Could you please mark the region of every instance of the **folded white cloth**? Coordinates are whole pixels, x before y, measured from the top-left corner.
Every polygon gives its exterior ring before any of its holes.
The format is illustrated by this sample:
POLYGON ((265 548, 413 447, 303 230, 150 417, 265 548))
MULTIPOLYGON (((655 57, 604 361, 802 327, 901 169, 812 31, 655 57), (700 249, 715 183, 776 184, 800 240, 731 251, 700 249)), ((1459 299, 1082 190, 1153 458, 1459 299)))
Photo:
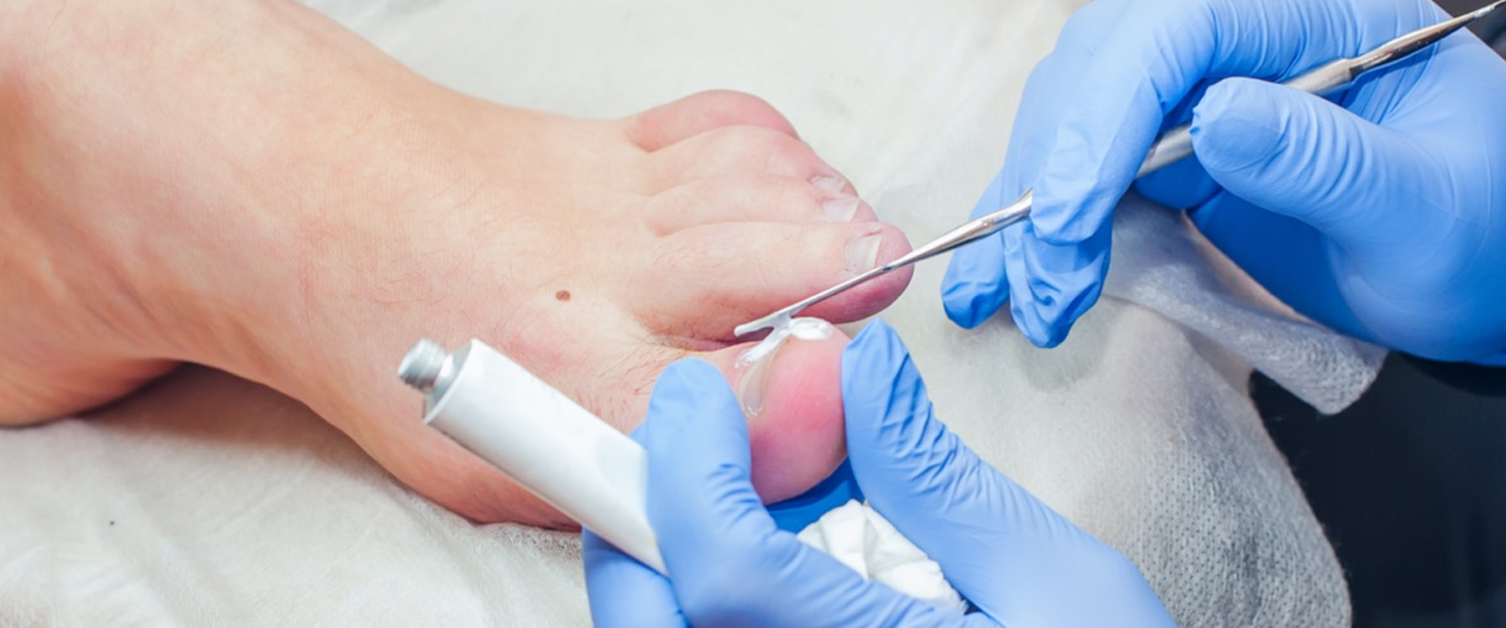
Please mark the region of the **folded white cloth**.
POLYGON ((829 511, 798 534, 800 540, 833 556, 866 579, 880 582, 899 592, 943 608, 965 611, 968 605, 946 579, 939 565, 905 537, 885 518, 865 503, 852 500, 829 511))

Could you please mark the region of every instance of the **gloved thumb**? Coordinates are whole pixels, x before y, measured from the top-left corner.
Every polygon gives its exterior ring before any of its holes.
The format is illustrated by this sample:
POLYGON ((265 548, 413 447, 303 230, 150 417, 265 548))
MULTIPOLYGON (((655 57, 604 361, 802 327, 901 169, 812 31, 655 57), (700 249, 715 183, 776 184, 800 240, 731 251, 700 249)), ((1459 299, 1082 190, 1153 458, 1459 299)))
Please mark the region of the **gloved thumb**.
POLYGON ((1414 240, 1436 215, 1420 210, 1437 203, 1438 196, 1429 193, 1432 174, 1446 169, 1428 165, 1433 158, 1406 134, 1376 125, 1320 97, 1278 84, 1247 78, 1229 78, 1211 86, 1194 110, 1192 129, 1194 152, 1211 177, 1229 192, 1264 209, 1301 220, 1340 243, 1389 246, 1404 240, 1414 240))
POLYGON ((647 509, 667 565, 673 575, 680 541, 702 530, 723 530, 732 524, 756 536, 776 529, 751 483, 749 437, 741 407, 726 380, 716 368, 698 359, 683 359, 668 366, 657 381, 649 403, 648 420, 636 436, 647 449, 649 473, 647 509))

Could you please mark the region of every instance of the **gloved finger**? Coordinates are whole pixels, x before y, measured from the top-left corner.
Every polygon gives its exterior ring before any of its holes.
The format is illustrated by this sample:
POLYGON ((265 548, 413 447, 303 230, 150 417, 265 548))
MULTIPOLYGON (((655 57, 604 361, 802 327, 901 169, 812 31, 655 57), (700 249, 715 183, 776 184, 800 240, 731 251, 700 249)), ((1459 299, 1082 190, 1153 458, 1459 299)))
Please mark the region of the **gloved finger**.
MULTIPOLYGON (((1062 517, 979 458, 935 417, 925 387, 902 341, 883 320, 871 322, 843 352, 843 388, 851 464, 871 505, 939 565, 960 592, 988 615, 1005 625, 1094 625, 1090 623, 1060 623, 1063 618, 1079 619, 1098 613, 1098 608, 1114 609, 1115 617, 1154 619, 1157 625, 1170 625, 1169 618, 1133 564, 1062 517)), ((1148 625, 1128 618, 1124 625, 1148 625)))
POLYGON ((1288 87, 1251 79, 1231 78, 1214 85, 1196 108, 1193 126, 1194 149, 1211 176, 1233 194, 1269 210, 1296 218, 1336 240, 1348 255, 1381 255, 1394 259, 1397 248, 1405 243, 1411 250, 1429 250, 1456 226, 1458 218, 1447 203, 1448 167, 1423 144, 1402 133, 1377 126, 1326 100, 1288 87), (1377 181, 1405 181, 1405 186, 1376 186, 1377 181))
POLYGON ((1048 348, 1056 346, 1064 340, 1075 321, 1095 304, 1100 295, 1107 272, 1111 245, 1111 231, 1106 227, 1084 242, 1069 244, 1053 244, 1034 236, 1034 224, 1025 224, 1022 230, 1005 234, 1006 272, 1010 281, 1010 306, 1015 322, 1029 340, 1038 347, 1048 348))
MULTIPOLYGON (((1092 50, 1079 47, 1070 47, 1051 53, 1033 68, 1026 85, 1022 101, 1013 123, 1005 162, 970 212, 973 218, 1001 209, 1019 198, 1033 179, 1052 144, 1057 121, 1065 103, 1079 88, 1080 72, 1073 71, 1089 62, 1092 50)), ((1012 227, 1001 234, 962 248, 954 253, 942 282, 943 305, 948 317, 959 326, 972 329, 994 315, 1011 298, 1011 292, 1019 292, 1009 280, 1005 267, 1009 266, 1017 276, 1024 277, 1024 263, 1018 246, 1006 246, 1007 239, 1017 243, 1022 226, 1012 227)), ((1087 14, 1118 14, 1128 4, 1122 0, 1096 2, 1081 11, 1087 14)), ((1112 23, 1110 19, 1080 20, 1071 23, 1067 28, 1096 29, 1112 23)), ((1077 37, 1090 41, 1098 35, 1085 32, 1077 37)), ((1045 334, 1027 332, 1027 338, 1044 338, 1045 334)))
POLYGON ((729 622, 780 625, 856 625, 872 623, 877 618, 895 622, 961 620, 961 614, 947 614, 934 607, 864 579, 837 560, 806 545, 790 533, 778 530, 750 484, 747 429, 739 406, 723 376, 709 364, 691 358, 669 365, 655 387, 643 433, 649 459, 649 512, 670 577, 675 596, 686 616, 696 623, 718 624, 729 622))
MULTIPOLYGON (((972 329, 995 314, 1009 298, 1010 288, 1005 272, 1006 257, 1003 234, 995 235, 956 250, 950 260, 942 282, 942 302, 948 318, 963 328, 972 329)), ((1007 196, 1004 187, 1005 170, 1000 170, 980 198, 972 212, 975 216, 1002 208, 1014 199, 1004 200, 1007 196)), ((1018 230, 1018 225, 1010 228, 1018 230)))
MULTIPOLYGON (((1183 210, 1198 206, 1208 201, 1222 189, 1207 173, 1198 160, 1194 156, 1169 165, 1158 171, 1139 178, 1133 184, 1134 189, 1147 199, 1172 208, 1183 210)), ((1163 120, 1161 133, 1190 122, 1196 105, 1213 82, 1207 78, 1198 82, 1187 97, 1163 120)))
MULTIPOLYGON (((973 328, 992 316, 1007 302, 1016 325, 1034 345, 1052 348, 1062 342, 1073 323, 1098 300, 1107 267, 1111 235, 1107 230, 1082 245, 1053 245, 1033 238, 1031 225, 1027 222, 1010 226, 995 236, 960 249, 954 254, 943 282, 943 303, 949 318, 963 328, 973 328)), ((1003 175, 1002 171, 984 198, 999 188, 1003 175)))
POLYGON ((1056 102, 1055 124, 1046 131, 1050 140, 1033 159, 1041 160, 1033 177, 1027 181, 1034 194, 1031 221, 1038 236, 1058 245, 1082 241, 1105 228, 1114 204, 1127 188, 1139 163, 1167 113, 1153 102, 1148 106, 1135 92, 1146 90, 1142 84, 1157 77, 1123 77, 1106 87, 1113 91, 1104 95, 1104 88, 1086 79, 1105 72, 1104 67, 1129 75, 1120 58, 1098 47, 1102 42, 1113 41, 1113 31, 1099 27, 1102 16, 1082 12, 1075 14, 1064 29, 1053 56, 1076 51, 1077 67, 1056 68, 1056 72, 1068 72, 1077 77, 1076 85, 1090 86, 1095 96, 1083 99, 1081 92, 1056 102), (1104 100, 1126 100, 1115 105, 1131 110, 1112 112, 1120 118, 1112 123, 1091 117, 1106 115, 1104 100))
POLYGON ((593 625, 597 626, 652 627, 688 626, 688 622, 680 611, 669 581, 661 575, 621 551, 587 529, 582 529, 582 548, 586 584, 593 625))

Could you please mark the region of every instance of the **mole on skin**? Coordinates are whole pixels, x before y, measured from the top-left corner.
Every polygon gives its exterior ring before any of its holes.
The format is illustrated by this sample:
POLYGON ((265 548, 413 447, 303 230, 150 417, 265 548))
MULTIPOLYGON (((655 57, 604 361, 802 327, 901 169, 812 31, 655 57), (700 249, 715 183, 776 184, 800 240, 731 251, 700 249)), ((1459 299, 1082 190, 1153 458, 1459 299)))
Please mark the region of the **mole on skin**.
POLYGON ((567 290, 561 290, 555 292, 555 298, 559 301, 564 302, 568 302, 571 298, 571 293, 567 290))

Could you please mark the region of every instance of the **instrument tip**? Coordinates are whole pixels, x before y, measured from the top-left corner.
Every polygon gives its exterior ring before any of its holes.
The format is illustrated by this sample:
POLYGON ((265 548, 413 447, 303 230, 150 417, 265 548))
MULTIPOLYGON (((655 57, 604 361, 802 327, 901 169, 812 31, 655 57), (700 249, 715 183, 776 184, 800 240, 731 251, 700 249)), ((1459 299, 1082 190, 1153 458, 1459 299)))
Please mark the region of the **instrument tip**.
POLYGON ((740 338, 753 334, 765 329, 777 329, 783 325, 787 325, 797 311, 790 308, 784 308, 773 313, 738 326, 734 328, 734 336, 740 338))
POLYGON ((739 325, 733 329, 735 338, 742 338, 758 332, 765 329, 773 329, 776 325, 775 320, 775 316, 770 315, 739 325))

